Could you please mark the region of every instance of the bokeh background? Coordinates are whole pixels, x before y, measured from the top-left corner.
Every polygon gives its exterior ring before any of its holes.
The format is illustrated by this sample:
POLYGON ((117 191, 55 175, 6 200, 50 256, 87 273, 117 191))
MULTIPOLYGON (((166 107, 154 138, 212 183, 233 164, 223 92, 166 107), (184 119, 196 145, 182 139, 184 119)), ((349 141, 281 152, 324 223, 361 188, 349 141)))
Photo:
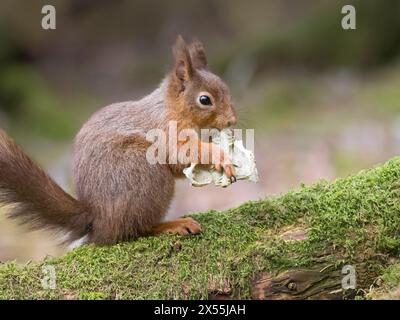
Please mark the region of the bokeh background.
MULTIPOLYGON (((82 0, 48 1, 1 0, 0 5, 0 125, 69 192, 73 193, 70 165, 72 139, 89 115, 101 107, 114 102, 140 98, 154 89, 168 69, 171 61, 171 46, 178 33, 189 39, 194 35, 204 42, 211 69, 222 76, 230 86, 238 108, 240 128, 255 128, 256 140, 255 152, 261 179, 258 184, 240 182, 226 189, 190 187, 188 181, 178 182, 176 198, 169 213, 171 217, 190 212, 212 209, 220 210, 237 205, 245 201, 280 194, 303 183, 308 184, 322 178, 331 179, 344 176, 372 166, 399 153, 400 140, 400 0, 363 0, 355 1, 309 0, 243 1, 239 0, 167 1, 82 0), (44 31, 41 27, 41 7, 46 4, 54 4, 57 11, 57 30, 44 31), (342 30, 341 25, 343 4, 353 4, 357 12, 357 30, 342 30)), ((57 248, 51 235, 41 232, 30 232, 13 221, 6 221, 3 208, 0 212, 0 261, 15 259, 21 263, 63 253, 63 249, 57 248)))

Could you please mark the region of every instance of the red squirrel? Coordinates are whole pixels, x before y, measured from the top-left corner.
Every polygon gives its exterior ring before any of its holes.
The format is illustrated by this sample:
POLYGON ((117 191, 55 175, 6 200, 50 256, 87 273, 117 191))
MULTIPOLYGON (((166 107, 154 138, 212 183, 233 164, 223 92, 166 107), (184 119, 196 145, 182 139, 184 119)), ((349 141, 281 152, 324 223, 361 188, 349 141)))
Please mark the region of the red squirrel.
MULTIPOLYGON (((146 131, 157 128, 167 131, 169 121, 176 121, 178 129, 189 128, 215 128, 222 129, 236 124, 236 114, 227 85, 216 75, 209 71, 203 46, 197 39, 188 45, 179 35, 173 48, 174 60, 173 66, 157 89, 140 100, 112 104, 97 111, 83 126, 75 138, 73 152, 73 173, 76 192, 76 199, 68 194, 32 160, 23 151, 4 131, 0 129, 0 203, 12 205, 8 215, 12 218, 17 218, 35 228, 55 229, 66 233, 65 242, 73 246, 89 243, 101 245, 112 244, 145 235, 155 235, 167 232, 184 235, 201 233, 201 225, 193 219, 188 217, 162 223, 174 194, 175 179, 182 176, 182 170, 190 163, 166 164, 150 164, 146 159, 146 151, 150 143, 146 138, 146 131)), ((199 158, 203 151, 219 152, 221 156, 220 162, 215 164, 216 170, 224 170, 228 177, 234 179, 234 168, 227 155, 214 144, 198 139, 199 158)), ((178 141, 177 149, 182 146, 178 141)))

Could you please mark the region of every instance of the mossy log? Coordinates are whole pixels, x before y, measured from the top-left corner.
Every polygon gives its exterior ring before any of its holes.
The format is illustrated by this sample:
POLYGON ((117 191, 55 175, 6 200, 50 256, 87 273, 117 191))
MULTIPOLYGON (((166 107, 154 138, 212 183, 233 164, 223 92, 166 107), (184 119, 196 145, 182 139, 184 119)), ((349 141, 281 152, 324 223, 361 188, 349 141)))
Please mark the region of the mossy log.
POLYGON ((282 196, 246 203, 239 207, 222 212, 211 211, 194 216, 203 225, 204 231, 201 235, 186 237, 171 235, 142 238, 108 247, 83 246, 59 258, 49 258, 39 263, 31 263, 22 266, 12 262, 0 263, 0 299, 233 299, 337 299, 383 297, 376 293, 396 287, 400 282, 400 270, 398 263, 400 247, 400 158, 394 158, 385 164, 349 177, 332 182, 322 181, 310 187, 303 186, 282 196), (355 268, 356 284, 354 289, 344 290, 342 268, 346 264, 355 268), (44 286, 49 266, 55 271, 55 287, 44 286))

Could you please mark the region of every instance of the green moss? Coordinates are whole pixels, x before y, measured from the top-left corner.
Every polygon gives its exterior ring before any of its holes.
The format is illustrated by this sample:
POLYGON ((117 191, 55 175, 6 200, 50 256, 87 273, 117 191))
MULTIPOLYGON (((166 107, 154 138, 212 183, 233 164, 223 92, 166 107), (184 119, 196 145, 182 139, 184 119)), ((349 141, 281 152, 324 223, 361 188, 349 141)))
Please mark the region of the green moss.
POLYGON ((379 283, 379 287, 371 292, 368 296, 368 298, 373 299, 381 299, 388 300, 386 299, 394 300, 392 299, 399 300, 400 298, 400 263, 396 263, 391 265, 382 271, 382 275, 375 281, 379 283))
POLYGON ((86 300, 104 300, 109 298, 110 297, 106 294, 102 292, 80 292, 79 297, 79 299, 86 300))
POLYGON ((323 255, 324 262, 336 265, 363 261, 372 275, 380 271, 388 262, 391 256, 398 255, 400 248, 398 238, 400 227, 400 158, 395 158, 383 165, 331 183, 323 181, 310 187, 302 187, 280 197, 245 203, 240 207, 222 212, 211 211, 194 216, 204 226, 204 231, 200 236, 183 237, 172 235, 142 238, 108 247, 83 246, 61 257, 49 259, 40 263, 19 266, 14 263, 0 264, 0 298, 5 299, 23 298, 28 299, 71 298, 88 299, 148 299, 207 298, 210 293, 225 292, 239 298, 249 298, 251 294, 250 283, 256 273, 267 272, 274 274, 284 270, 310 266, 320 262, 323 255), (303 241, 284 241, 280 235, 290 226, 300 226, 308 230, 308 238, 303 241), (46 265, 54 266, 57 277, 56 290, 47 290, 42 288, 43 273, 41 268, 46 265))
POLYGON ((388 287, 389 285, 389 288, 394 288, 400 285, 400 264, 396 264, 387 268, 384 273, 382 277, 383 280, 388 287))

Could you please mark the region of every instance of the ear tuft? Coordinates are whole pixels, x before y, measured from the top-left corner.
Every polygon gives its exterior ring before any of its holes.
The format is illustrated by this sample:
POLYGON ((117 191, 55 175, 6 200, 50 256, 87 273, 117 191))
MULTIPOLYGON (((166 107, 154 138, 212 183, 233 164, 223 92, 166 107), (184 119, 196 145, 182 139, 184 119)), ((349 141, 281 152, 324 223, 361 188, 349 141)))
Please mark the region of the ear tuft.
POLYGON ((207 60, 205 52, 203 45, 200 41, 195 38, 194 38, 191 43, 189 48, 192 61, 193 65, 196 69, 206 69, 207 67, 207 60))
POLYGON ((183 38, 179 35, 176 40, 173 50, 174 55, 175 59, 175 63, 174 72, 177 79, 183 84, 188 81, 192 78, 193 72, 192 62, 188 48, 186 43, 183 38))

